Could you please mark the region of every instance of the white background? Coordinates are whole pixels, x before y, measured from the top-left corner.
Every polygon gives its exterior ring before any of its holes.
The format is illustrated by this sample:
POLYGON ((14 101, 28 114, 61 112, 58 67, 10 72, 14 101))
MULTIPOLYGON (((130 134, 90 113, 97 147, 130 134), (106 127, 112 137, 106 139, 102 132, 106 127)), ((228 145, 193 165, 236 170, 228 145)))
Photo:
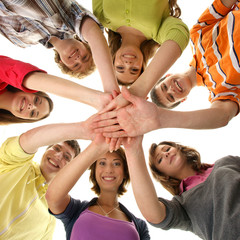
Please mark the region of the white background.
MULTIPOLYGON (((239 151, 239 142, 237 142, 237 135, 239 132, 239 116, 236 116, 226 127, 213 130, 197 130, 175 129, 162 129, 146 134, 143 142, 146 160, 148 160, 148 150, 152 142, 157 143, 164 140, 176 141, 183 144, 196 148, 201 154, 203 162, 212 163, 216 160, 226 155, 238 155, 239 151)), ((77 80, 61 74, 54 62, 53 57, 54 55, 52 50, 46 50, 43 46, 39 45, 24 49, 17 47, 12 44, 2 36, 0 36, 0 54, 5 55, 23 61, 31 63, 45 70, 50 74, 66 78, 92 88, 102 90, 101 82, 97 72, 82 80, 77 80)), ((53 111, 48 118, 39 122, 6 126, 0 126, 0 145, 7 137, 19 135, 31 128, 50 123, 71 122, 82 121, 97 111, 89 106, 51 95, 55 106, 53 111)), ((179 0, 178 2, 181 8, 183 20, 190 29, 200 15, 211 2, 206 0, 179 0)), ((208 90, 202 87, 198 87, 193 89, 187 101, 175 109, 185 111, 209 107, 208 96, 208 90)), ((194 240, 199 238, 189 232, 185 232, 178 230, 165 231, 154 228, 149 225, 150 234, 153 240, 158 239, 173 239, 177 237, 178 240, 194 240)), ((90 190, 90 185, 88 180, 89 172, 87 171, 82 177, 71 192, 71 196, 85 200, 90 200, 94 195, 90 190)), ((191 50, 189 45, 180 58, 170 70, 171 73, 176 73, 186 69, 191 59, 191 50)), ((136 205, 132 192, 131 186, 129 186, 128 191, 120 200, 124 205, 138 217, 142 217, 136 205)), ((61 223, 57 221, 57 227, 54 235, 54 239, 65 240, 65 233, 61 223)), ((160 186, 160 184, 154 182, 159 196, 171 199, 171 195, 160 186)), ((79 3, 91 10, 91 1, 78 0, 79 3)), ((42 155, 46 148, 41 148, 35 157, 35 161, 40 161, 42 155)), ((85 141, 79 140, 82 150, 89 144, 89 141, 85 141)))

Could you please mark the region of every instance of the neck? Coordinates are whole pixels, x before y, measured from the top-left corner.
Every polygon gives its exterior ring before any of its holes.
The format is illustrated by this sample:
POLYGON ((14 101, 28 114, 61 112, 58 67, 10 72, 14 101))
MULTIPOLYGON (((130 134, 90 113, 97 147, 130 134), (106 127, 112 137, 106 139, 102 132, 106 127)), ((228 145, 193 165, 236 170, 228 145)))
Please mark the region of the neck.
POLYGON ((189 165, 185 165, 187 166, 183 169, 182 170, 177 178, 177 179, 182 180, 187 178, 191 176, 194 176, 196 173, 196 171, 192 169, 193 168, 189 165))
POLYGON ((117 31, 121 36, 122 38, 122 45, 135 45, 139 47, 140 47, 141 43, 145 40, 146 40, 146 38, 143 33, 136 29, 131 27, 121 26, 123 27, 118 28, 117 31))
POLYGON ((101 193, 98 198, 98 201, 101 206, 115 207, 118 203, 118 199, 117 194, 113 193, 115 194, 111 193, 101 193))
POLYGON ((190 80, 192 84, 192 88, 196 86, 197 84, 197 77, 195 68, 191 66, 185 73, 188 77, 190 80))
POLYGON ((10 111, 11 111, 11 105, 14 93, 9 91, 5 91, 4 93, 0 94, 0 109, 4 109, 10 111))
POLYGON ((57 51, 57 48, 58 50, 59 46, 61 46, 62 40, 60 38, 53 36, 52 35, 49 41, 57 51))

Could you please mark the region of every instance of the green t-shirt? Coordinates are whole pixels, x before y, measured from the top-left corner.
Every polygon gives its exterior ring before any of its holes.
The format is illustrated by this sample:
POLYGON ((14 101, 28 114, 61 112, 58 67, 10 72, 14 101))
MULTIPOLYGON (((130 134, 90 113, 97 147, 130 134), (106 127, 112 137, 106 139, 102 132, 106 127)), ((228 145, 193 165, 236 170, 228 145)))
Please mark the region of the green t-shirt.
POLYGON ((189 40, 189 30, 186 24, 185 24, 178 18, 173 17, 169 15, 169 9, 168 0, 152 0, 148 1, 142 0, 120 0, 116 1, 108 0, 92 0, 93 8, 93 12, 94 14, 102 24, 106 28, 110 29, 113 31, 117 31, 118 28, 122 26, 129 26, 134 28, 140 31, 144 34, 147 39, 152 39, 160 44, 161 44, 168 40, 172 40, 176 42, 180 47, 182 51, 186 48, 189 40))

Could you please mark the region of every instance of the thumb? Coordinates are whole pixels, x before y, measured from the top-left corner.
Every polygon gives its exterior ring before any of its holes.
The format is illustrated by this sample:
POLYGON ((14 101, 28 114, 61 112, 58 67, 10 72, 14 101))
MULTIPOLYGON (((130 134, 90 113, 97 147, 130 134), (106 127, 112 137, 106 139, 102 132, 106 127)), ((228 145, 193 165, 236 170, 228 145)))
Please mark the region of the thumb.
POLYGON ((137 96, 134 95, 130 93, 130 92, 124 85, 121 90, 122 95, 125 99, 133 104, 135 104, 137 99, 137 96))

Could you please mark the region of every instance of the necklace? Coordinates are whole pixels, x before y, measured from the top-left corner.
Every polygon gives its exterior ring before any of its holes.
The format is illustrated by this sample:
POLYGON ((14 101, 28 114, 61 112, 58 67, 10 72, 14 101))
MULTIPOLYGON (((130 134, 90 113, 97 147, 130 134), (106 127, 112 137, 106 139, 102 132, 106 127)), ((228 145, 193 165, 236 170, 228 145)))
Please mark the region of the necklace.
POLYGON ((97 204, 101 210, 104 214, 105 216, 109 217, 109 214, 119 207, 119 204, 116 205, 118 206, 116 206, 111 210, 108 212, 105 211, 99 203, 97 200, 97 204))

